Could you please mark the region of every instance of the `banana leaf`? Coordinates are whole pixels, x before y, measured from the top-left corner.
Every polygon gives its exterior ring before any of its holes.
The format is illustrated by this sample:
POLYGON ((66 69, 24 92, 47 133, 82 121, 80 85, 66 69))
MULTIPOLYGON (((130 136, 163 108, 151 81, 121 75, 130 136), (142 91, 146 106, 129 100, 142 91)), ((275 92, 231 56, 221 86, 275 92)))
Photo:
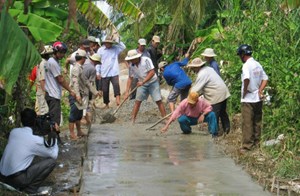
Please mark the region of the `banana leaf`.
POLYGON ((18 22, 25 24, 33 36, 36 41, 42 41, 45 43, 52 42, 50 41, 55 41, 57 38, 61 33, 63 29, 63 28, 51 22, 50 21, 39 16, 31 13, 29 13, 26 15, 22 14, 20 14, 18 18, 18 22))
POLYGON ((12 17, 3 9, 1 14, 0 25, 0 43, 1 47, 0 54, 0 83, 4 88, 7 93, 11 95, 14 86, 21 72, 25 73, 31 69, 34 65, 40 62, 41 58, 37 50, 12 17))

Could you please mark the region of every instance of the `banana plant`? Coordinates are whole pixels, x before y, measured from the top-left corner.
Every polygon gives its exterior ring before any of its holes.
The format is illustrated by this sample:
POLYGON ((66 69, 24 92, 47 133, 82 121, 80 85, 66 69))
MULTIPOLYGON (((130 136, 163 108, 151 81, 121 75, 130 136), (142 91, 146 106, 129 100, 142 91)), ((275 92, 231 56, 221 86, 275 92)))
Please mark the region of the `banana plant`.
POLYGON ((2 10, 1 14, 0 29, 0 42, 3 47, 0 51, 0 60, 1 58, 0 67, 0 83, 7 93, 11 95, 14 85, 17 81, 21 72, 25 73, 29 70, 32 65, 37 64, 40 60, 40 56, 36 49, 32 43, 25 34, 19 27, 15 21, 6 11, 2 10))

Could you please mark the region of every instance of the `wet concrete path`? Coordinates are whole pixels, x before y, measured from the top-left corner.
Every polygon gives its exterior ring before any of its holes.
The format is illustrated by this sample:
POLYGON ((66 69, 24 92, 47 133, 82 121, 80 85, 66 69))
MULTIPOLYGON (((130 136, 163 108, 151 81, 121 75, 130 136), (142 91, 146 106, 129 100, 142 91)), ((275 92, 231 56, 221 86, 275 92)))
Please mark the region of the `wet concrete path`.
POLYGON ((173 123, 169 132, 165 135, 160 135, 158 130, 154 131, 145 131, 149 124, 142 123, 138 123, 133 126, 131 123, 115 123, 107 124, 93 125, 88 140, 88 149, 87 156, 84 162, 83 174, 80 195, 164 195, 245 195, 254 196, 271 195, 267 192, 263 191, 262 187, 251 180, 250 176, 243 171, 241 167, 235 165, 234 161, 222 153, 209 135, 204 134, 198 131, 193 131, 192 135, 185 135, 181 134, 177 124, 173 123))

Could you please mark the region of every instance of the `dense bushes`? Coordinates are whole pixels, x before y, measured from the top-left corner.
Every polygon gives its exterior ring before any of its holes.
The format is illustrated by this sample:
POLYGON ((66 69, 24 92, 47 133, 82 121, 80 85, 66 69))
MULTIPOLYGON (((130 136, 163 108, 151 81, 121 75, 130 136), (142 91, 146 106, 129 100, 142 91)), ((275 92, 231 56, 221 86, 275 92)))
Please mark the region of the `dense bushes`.
POLYGON ((284 177, 299 177, 300 170, 299 166, 300 144, 300 122, 299 118, 300 110, 300 78, 299 74, 300 64, 300 25, 299 8, 289 11, 282 9, 280 5, 281 1, 275 0, 270 3, 267 1, 244 1, 241 5, 229 0, 224 2, 223 8, 227 8, 220 11, 218 19, 222 21, 224 30, 220 32, 220 36, 208 42, 204 42, 200 44, 194 56, 199 54, 205 47, 211 47, 215 49, 218 54, 218 60, 222 60, 225 62, 222 67, 222 75, 229 87, 232 95, 229 101, 229 110, 231 114, 240 112, 240 93, 241 81, 240 77, 242 64, 236 53, 236 49, 240 44, 245 43, 250 44, 253 48, 254 52, 253 56, 261 63, 269 77, 267 92, 271 97, 271 105, 264 105, 263 134, 263 140, 276 138, 280 134, 285 134, 285 139, 283 145, 278 148, 271 147, 265 148, 276 160, 277 175, 284 177))

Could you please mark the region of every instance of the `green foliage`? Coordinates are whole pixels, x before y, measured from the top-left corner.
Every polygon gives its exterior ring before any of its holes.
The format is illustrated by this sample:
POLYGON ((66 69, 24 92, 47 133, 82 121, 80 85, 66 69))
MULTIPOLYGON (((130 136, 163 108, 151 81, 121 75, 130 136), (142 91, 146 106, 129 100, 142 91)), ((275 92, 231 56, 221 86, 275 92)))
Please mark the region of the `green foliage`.
POLYGON ((24 33, 18 26, 18 25, 13 19, 7 12, 3 11, 1 16, 0 31, 0 41, 1 45, 5 46, 5 49, 0 50, 0 60, 1 58, 0 67, 0 80, 4 87, 6 92, 11 95, 14 86, 18 79, 21 71, 24 73, 40 61, 41 58, 39 54, 36 49, 24 33))
POLYGON ((282 177, 284 177, 290 179, 295 179, 300 177, 300 162, 299 160, 288 157, 289 158, 285 158, 277 162, 276 166, 276 170, 275 175, 282 177))
MULTIPOLYGON (((240 112, 240 101, 241 75, 242 62, 236 54, 237 47, 242 43, 246 43, 252 46, 254 51, 253 57, 261 63, 269 77, 268 88, 266 91, 271 95, 271 104, 264 106, 263 132, 262 136, 263 140, 274 139, 280 134, 284 134, 285 138, 286 150, 299 157, 300 141, 300 122, 299 118, 300 110, 300 78, 299 73, 300 63, 300 59, 299 55, 300 51, 300 26, 299 7, 287 13, 280 5, 282 1, 276 0, 271 2, 267 1, 238 1, 228 0, 223 2, 222 8, 226 8, 218 13, 219 19, 224 27, 224 31, 219 31, 220 36, 213 36, 214 32, 211 30, 213 25, 205 30, 201 30, 197 32, 201 37, 210 38, 199 44, 198 48, 193 56, 199 56, 206 46, 214 48, 218 55, 217 60, 225 62, 221 67, 222 76, 229 87, 231 94, 228 104, 230 113, 236 113, 240 112)), ((279 161, 276 165, 278 175, 286 177, 291 177, 293 172, 299 173, 295 168, 299 167, 299 159, 293 160, 290 157, 279 161), (289 169, 293 170, 288 173, 289 169)), ((281 153, 281 148, 274 148, 272 151, 266 150, 275 157, 281 153)))

